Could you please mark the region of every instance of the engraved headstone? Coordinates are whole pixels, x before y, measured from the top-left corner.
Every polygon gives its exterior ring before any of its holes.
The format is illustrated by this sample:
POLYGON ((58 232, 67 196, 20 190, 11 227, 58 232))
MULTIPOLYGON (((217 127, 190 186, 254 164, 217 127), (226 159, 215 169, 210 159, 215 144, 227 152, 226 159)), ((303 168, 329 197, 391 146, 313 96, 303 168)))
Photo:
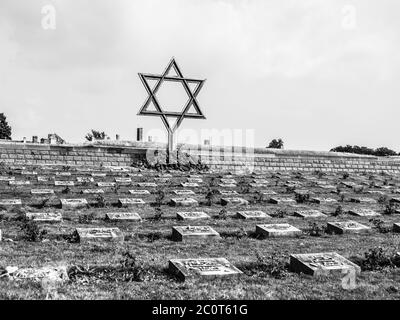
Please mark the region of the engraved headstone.
POLYGON ((94 181, 95 180, 91 177, 77 177, 76 180, 77 178, 77 182, 82 183, 93 183, 94 181))
POLYGON ((54 194, 54 190, 52 189, 31 189, 31 194, 36 195, 50 194, 54 194))
POLYGON ((106 177, 107 175, 107 173, 97 172, 95 172, 91 174, 93 178, 94 177, 106 177))
POLYGON ((294 254, 290 255, 290 269, 295 272, 300 273, 308 274, 313 276, 326 275, 332 273, 337 273, 341 274, 346 270, 352 269, 357 273, 361 273, 361 269, 359 266, 343 257, 335 252, 322 252, 324 253, 302 254, 294 254))
POLYGON ((35 282, 42 283, 45 279, 54 282, 61 283, 65 282, 69 280, 69 278, 66 266, 58 266, 56 267, 52 266, 47 267, 35 268, 18 268, 16 267, 11 271, 7 274, 10 280, 26 280, 28 279, 35 282))
POLYGON ((235 184, 237 183, 235 179, 233 179, 221 178, 220 181, 224 184, 235 184))
POLYGON ((281 197, 275 196, 277 197, 272 197, 270 198, 270 202, 274 204, 296 204, 296 201, 294 199, 286 197, 281 197))
POLYGON ((206 219, 210 218, 210 216, 204 212, 200 212, 199 211, 195 212, 177 212, 177 219, 180 220, 191 220, 206 219))
POLYGON ((71 172, 56 172, 56 176, 71 176, 71 172))
POLYGON ((377 212, 371 209, 365 208, 354 208, 349 210, 349 213, 356 216, 365 217, 379 216, 382 214, 377 213, 377 212))
POLYGON ((170 205, 175 206, 197 206, 199 202, 192 198, 185 197, 183 198, 172 198, 170 202, 170 205))
POLYGON ((126 183, 130 184, 132 181, 132 179, 131 178, 117 177, 115 178, 115 182, 120 183, 126 183))
POLYGON ((172 240, 176 241, 199 240, 219 239, 220 237, 219 233, 212 228, 208 226, 174 226, 172 229, 172 240))
POLYGON ((55 186, 74 186, 74 181, 54 181, 55 186))
POLYGON ((86 189, 82 190, 82 193, 85 194, 103 194, 104 192, 104 190, 100 189, 86 189))
POLYGON ((38 182, 48 182, 49 180, 49 178, 42 176, 38 176, 37 179, 38 182))
POLYGON ((297 216, 304 218, 323 218, 327 217, 326 215, 317 210, 311 209, 307 210, 298 210, 294 212, 294 215, 297 216))
POLYGON ((55 223, 62 222, 62 215, 61 213, 45 212, 38 213, 28 212, 30 213, 26 213, 26 218, 33 221, 38 222, 55 223))
POLYGON ((237 217, 243 219, 260 219, 271 218, 269 215, 262 211, 238 211, 237 213, 237 217))
POLYGON ((221 183, 223 184, 217 184, 221 187, 228 188, 233 188, 238 186, 235 184, 227 184, 221 183))
POLYGON ((15 179, 15 177, 1 176, 0 177, 0 181, 7 181, 5 182, 14 181, 15 179))
POLYGON ((141 182, 143 183, 138 183, 138 186, 141 187, 157 187, 157 184, 156 183, 146 182, 141 182))
POLYGON ((332 198, 322 197, 315 197, 310 200, 313 202, 319 204, 332 204, 337 203, 337 200, 332 198))
POLYGON ((359 203, 372 204, 376 204, 377 202, 378 201, 372 198, 364 197, 353 197, 349 200, 351 200, 351 202, 359 203))
POLYGON ((23 175, 37 175, 37 172, 33 171, 26 171, 24 170, 20 173, 23 175))
POLYGON ((86 199, 60 199, 62 206, 62 208, 69 209, 85 208, 88 207, 88 203, 86 199))
POLYGON ((181 184, 182 187, 199 187, 199 184, 198 183, 186 182, 187 183, 183 182, 181 184))
POLYGON ((194 178, 190 177, 192 178, 187 178, 187 182, 190 183, 201 183, 204 181, 200 178, 194 178))
POLYGON ((218 190, 218 193, 224 196, 227 196, 238 195, 238 192, 234 190, 218 190))
POLYGON ((221 198, 221 205, 225 206, 228 205, 248 205, 249 203, 248 201, 242 198, 236 197, 232 197, 228 198, 221 198))
POLYGON ((366 233, 371 231, 371 228, 354 221, 344 221, 339 222, 328 222, 327 225, 327 232, 339 234, 350 233, 366 233))
POLYGON ((171 259, 169 262, 169 268, 170 272, 174 274, 183 280, 194 277, 207 277, 230 276, 236 276, 242 274, 242 272, 234 266, 227 260, 224 258, 205 258, 201 259, 171 259))
POLYGON ((79 242, 96 241, 110 241, 123 242, 124 240, 124 236, 122 232, 121 232, 119 228, 76 228, 75 232, 79 241, 79 242))
POLYGON ((194 195, 195 193, 191 190, 174 190, 173 192, 178 195, 183 195, 181 196, 190 195, 194 195))
POLYGON ((20 206, 22 205, 22 201, 19 199, 1 199, 0 202, 0 206, 4 207, 11 206, 20 206))
POLYGON ((268 196, 271 195, 276 195, 277 193, 275 191, 271 190, 264 190, 260 192, 262 193, 260 194, 268 196))
POLYGON ((9 185, 30 185, 30 181, 15 180, 11 180, 10 182, 9 180, 9 185))
POLYGON ((129 193, 133 195, 150 195, 150 191, 146 190, 129 190, 129 193))
POLYGON ((268 224, 256 225, 256 234, 259 234, 266 237, 290 237, 298 235, 299 235, 303 232, 301 230, 289 224, 285 223, 283 224, 268 224))
POLYGON ((136 198, 120 198, 118 201, 118 202, 121 207, 125 207, 137 205, 144 205, 145 203, 142 199, 136 198))
POLYGON ((393 226, 393 232, 397 232, 396 233, 400 232, 400 223, 394 223, 393 226))
POLYGON ((98 182, 97 185, 99 187, 112 187, 116 186, 116 183, 114 182, 98 182))
POLYGON ((141 218, 138 213, 132 212, 115 212, 111 213, 106 213, 106 220, 113 221, 141 221, 141 218))

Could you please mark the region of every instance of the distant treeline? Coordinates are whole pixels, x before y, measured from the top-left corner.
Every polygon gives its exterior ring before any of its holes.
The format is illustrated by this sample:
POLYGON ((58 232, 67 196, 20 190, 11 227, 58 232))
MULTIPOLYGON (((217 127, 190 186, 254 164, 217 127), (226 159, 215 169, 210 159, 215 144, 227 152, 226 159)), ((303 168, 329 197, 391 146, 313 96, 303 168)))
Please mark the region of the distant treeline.
POLYGON ((381 147, 376 149, 365 147, 347 145, 345 146, 339 146, 334 148, 329 151, 334 152, 339 152, 350 153, 367 155, 382 156, 393 156, 400 155, 400 153, 395 152, 395 151, 385 147, 381 147))

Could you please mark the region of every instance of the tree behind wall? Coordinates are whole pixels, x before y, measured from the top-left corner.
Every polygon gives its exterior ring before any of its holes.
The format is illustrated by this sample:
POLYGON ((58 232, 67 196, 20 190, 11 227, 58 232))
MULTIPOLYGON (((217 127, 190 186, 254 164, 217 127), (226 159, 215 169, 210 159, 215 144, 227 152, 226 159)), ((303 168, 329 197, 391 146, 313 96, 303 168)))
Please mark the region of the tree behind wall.
POLYGON ((87 141, 100 140, 105 140, 107 137, 106 133, 104 132, 97 131, 92 129, 90 134, 89 132, 85 137, 87 141))
POLYGON ((0 113, 0 139, 4 139, 11 140, 11 128, 8 123, 4 114, 5 113, 0 113))
POLYGON ((284 145, 284 143, 282 139, 273 139, 269 144, 267 148, 269 148, 282 149, 284 145))

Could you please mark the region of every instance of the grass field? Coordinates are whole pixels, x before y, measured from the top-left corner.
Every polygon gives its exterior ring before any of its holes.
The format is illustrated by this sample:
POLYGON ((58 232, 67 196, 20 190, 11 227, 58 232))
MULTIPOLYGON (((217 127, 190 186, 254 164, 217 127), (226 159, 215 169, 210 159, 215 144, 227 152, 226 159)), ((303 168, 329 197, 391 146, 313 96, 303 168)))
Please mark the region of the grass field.
POLYGON ((21 268, 66 265, 70 279, 63 283, 49 284, 31 279, 20 280, 9 278, 4 271, 0 281, 0 299, 256 299, 400 299, 400 274, 396 254, 399 250, 400 234, 393 232, 392 225, 400 221, 395 205, 389 199, 399 197, 400 177, 387 175, 330 174, 268 173, 242 176, 238 175, 226 176, 237 181, 236 187, 222 187, 218 185, 225 174, 204 172, 198 173, 202 180, 198 187, 184 188, 179 183, 187 181, 189 172, 170 172, 172 176, 165 181, 159 179, 158 172, 147 170, 127 172, 114 172, 103 168, 106 177, 93 177, 94 182, 78 183, 76 177, 92 177, 93 170, 77 171, 73 168, 47 167, 29 167, 24 170, 37 172, 24 174, 22 168, 2 168, 2 176, 30 182, 30 185, 9 185, 7 181, 0 181, 1 199, 21 199, 22 206, 4 206, 0 214, 0 228, 3 240, 0 244, 0 271, 12 265, 21 268), (342 276, 330 276, 314 277, 292 272, 288 268, 290 254, 326 252, 334 251, 362 266, 362 271, 356 280, 356 288, 350 290, 342 288, 342 276), (181 281, 168 271, 168 260, 180 258, 224 257, 244 273, 234 278, 196 279, 181 281), (119 227, 125 237, 124 243, 104 242, 78 243, 71 236, 77 227, 112 227, 119 227), (171 239, 172 226, 189 225, 209 225, 222 235, 220 240, 177 242, 171 239), (302 230, 304 234, 293 238, 261 238, 255 234, 256 225, 263 223, 288 223, 302 230), (357 221, 372 228, 371 233, 335 235, 324 232, 328 221, 357 221), (223 207, 220 203, 221 194, 211 196, 211 206, 205 196, 212 189, 237 191, 240 197, 250 201, 249 205, 223 207), (168 203, 171 198, 177 197, 172 190, 192 189, 199 203, 198 207, 171 207, 168 203), (26 212, 61 212, 64 220, 60 223, 30 223, 23 218, 26 212), (142 222, 108 222, 104 220, 106 212, 135 211, 142 217, 142 222), (101 196, 81 193, 85 189, 101 189, 95 185, 100 181, 115 182, 115 177, 131 177, 132 183, 117 183, 117 187, 100 187, 105 191, 101 196), (210 219, 191 222, 176 220, 177 211, 203 211, 211 215, 210 219), (86 209, 67 210, 60 207, 60 198, 86 198, 90 204, 86 209), (266 220, 246 220, 236 218, 236 212, 242 210, 261 210, 273 216, 266 220), (312 197, 321 196, 335 198, 339 202, 325 205, 311 202, 309 198, 294 197, 297 189, 305 189, 312 197), (260 196, 263 190, 275 191, 277 195, 297 199, 298 203, 288 205, 269 203, 270 196, 260 196), (373 221, 369 218, 352 216, 347 212, 352 208, 371 208, 382 214, 373 221), (316 219, 302 219, 292 214, 299 209, 318 209, 328 217, 316 219), (120 208, 117 204, 118 198, 142 198, 147 204, 130 208, 120 208), (54 189, 54 196, 33 196, 29 190, 38 188, 54 189), (367 197, 378 201, 374 204, 362 204, 349 201, 353 197, 367 197), (268 180, 263 187, 250 187, 254 177, 268 180), (134 196, 128 192, 133 189, 148 189, 152 194, 134 196), (74 181, 74 185, 68 188, 54 185, 55 180, 74 181), (156 182, 159 187, 139 188, 137 182, 156 182), (334 185, 332 192, 315 183, 322 181, 334 185), (353 181, 357 186, 345 187, 343 181, 353 181), (71 172, 71 176, 56 176, 63 171, 71 172), (37 176, 45 177, 47 181, 38 181, 37 176), (342 213, 334 215, 340 205, 342 213), (37 239, 28 239, 33 233, 37 239), (375 190, 383 194, 368 193, 375 190), (365 256, 372 249, 376 250, 365 256))

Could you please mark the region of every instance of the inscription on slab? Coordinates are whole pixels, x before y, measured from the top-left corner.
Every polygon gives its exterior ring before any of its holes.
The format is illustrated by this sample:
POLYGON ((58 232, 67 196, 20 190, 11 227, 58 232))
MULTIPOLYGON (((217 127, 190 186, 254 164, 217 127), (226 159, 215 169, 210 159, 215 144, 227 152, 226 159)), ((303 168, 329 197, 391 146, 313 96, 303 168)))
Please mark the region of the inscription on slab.
POLYGON ((118 212, 114 213, 106 213, 106 220, 113 221, 141 221, 141 218, 138 213, 132 212, 118 212))
POLYGON ((116 183, 114 182, 98 182, 97 185, 99 187, 112 187, 116 186, 116 183))
POLYGON ((235 184, 219 184, 220 187, 231 188, 237 187, 237 185, 235 184))
POLYGON ((54 190, 52 189, 32 189, 31 192, 31 194, 39 195, 48 194, 54 194, 54 190))
POLYGON ((241 211, 237 212, 237 217, 243 219, 260 219, 271 218, 269 215, 262 211, 241 211))
POLYGON ((69 172, 56 172, 56 176, 71 176, 71 173, 69 172))
POLYGON ((311 209, 309 210, 298 210, 294 212, 294 215, 297 216, 304 218, 322 218, 327 217, 326 215, 317 210, 311 209))
POLYGON ((92 175, 91 173, 92 177, 105 177, 108 175, 105 173, 92 173, 92 175))
POLYGON ((204 181, 200 178, 187 178, 187 182, 190 183, 197 183, 195 184, 199 183, 201 183, 204 181))
POLYGON ((329 222, 327 225, 327 232, 339 234, 350 233, 363 233, 370 232, 371 228, 354 221, 346 221, 342 222, 329 222))
POLYGON ((0 181, 7 181, 5 182, 14 181, 15 179, 15 177, 0 176, 0 181))
POLYGON ((237 182, 233 179, 226 179, 223 178, 219 180, 224 184, 236 184, 237 182))
POLYGON ((357 273, 362 272, 359 266, 348 260, 335 252, 327 252, 325 253, 303 254, 292 254, 290 257, 290 269, 295 272, 300 273, 308 274, 313 276, 326 275, 332 273, 337 273, 342 274, 346 270, 352 269, 357 273))
POLYGON ((119 201, 120 206, 124 207, 134 205, 144 205, 145 203, 142 199, 134 198, 121 198, 117 201, 119 201))
POLYGON ((184 197, 186 198, 172 198, 170 204, 173 206, 197 206, 198 204, 198 203, 195 199, 191 198, 190 198, 184 197))
POLYGON ((228 198, 221 198, 221 205, 225 206, 228 205, 248 205, 249 203, 248 201, 242 198, 236 197, 232 197, 228 198))
POLYGON ((70 209, 80 208, 84 208, 88 206, 88 203, 86 199, 60 199, 62 206, 62 208, 67 208, 65 209, 72 208, 70 209))
POLYGON ((157 184, 155 183, 148 182, 144 182, 142 183, 138 183, 138 186, 141 187, 157 187, 157 184))
POLYGON ((377 212, 371 209, 363 208, 355 208, 349 210, 349 213, 356 216, 365 217, 379 216, 382 214, 377 213, 377 212))
POLYGON ((193 277, 204 277, 227 276, 236 276, 242 274, 242 272, 230 263, 227 259, 223 258, 206 258, 202 259, 173 259, 169 261, 169 268, 170 272, 174 274, 183 280, 193 277))
POLYGON ((289 237, 299 235, 303 232, 302 231, 295 227, 289 224, 285 223, 283 224, 268 224, 256 225, 256 233, 265 237, 289 237))
POLYGON ((215 239, 219 239, 220 237, 219 233, 212 228, 208 226, 174 226, 172 229, 172 240, 176 241, 197 240, 215 239))
POLYGON ((90 183, 94 182, 94 179, 90 177, 77 177, 77 182, 82 183, 90 183))
POLYGON ((296 201, 294 199, 285 197, 271 197, 270 200, 271 203, 276 204, 296 204, 296 201))
POLYGON ((331 198, 316 197, 311 199, 314 203, 321 204, 328 204, 337 203, 337 200, 332 198, 331 198))
POLYGON ((131 183, 132 181, 132 179, 130 178, 125 178, 119 177, 121 178, 116 177, 118 178, 115 178, 115 181, 119 183, 131 183))
POLYGON ((74 182, 72 181, 56 181, 54 182, 55 186, 74 186, 74 182))
POLYGON ((234 190, 219 190, 218 193, 224 196, 227 196, 238 195, 238 192, 234 190))
POLYGON ((81 193, 86 194, 100 194, 104 193, 104 190, 100 189, 86 189, 81 191, 83 192, 81 193))
POLYGON ((199 184, 197 183, 185 182, 187 183, 183 182, 182 181, 181 186, 186 187, 199 187, 199 184))
POLYGON ((194 195, 195 193, 191 190, 174 190, 174 193, 178 195, 194 195))
POLYGON ((0 201, 0 205, 3 206, 7 206, 22 205, 22 201, 19 199, 1 199, 0 201))
POLYGON ((360 203, 372 204, 376 204, 377 202, 376 200, 371 198, 365 197, 352 197, 351 200, 351 202, 360 203))
POLYGON ((150 193, 150 191, 146 190, 129 190, 130 194, 135 195, 149 195, 150 193))
POLYGON ((210 218, 210 216, 204 212, 200 212, 196 211, 198 212, 177 212, 177 219, 180 220, 193 220, 202 219, 206 219, 210 218))
POLYGON ((62 222, 62 214, 60 213, 43 212, 41 213, 26 213, 26 218, 37 222, 46 222, 50 223, 57 222, 62 222))
POLYGON ((91 241, 95 240, 98 241, 116 241, 121 242, 124 240, 124 236, 122 232, 121 232, 119 228, 76 228, 76 233, 80 242, 91 241))
POLYGON ((30 181, 13 180, 12 180, 10 182, 9 180, 9 185, 30 185, 30 181))

